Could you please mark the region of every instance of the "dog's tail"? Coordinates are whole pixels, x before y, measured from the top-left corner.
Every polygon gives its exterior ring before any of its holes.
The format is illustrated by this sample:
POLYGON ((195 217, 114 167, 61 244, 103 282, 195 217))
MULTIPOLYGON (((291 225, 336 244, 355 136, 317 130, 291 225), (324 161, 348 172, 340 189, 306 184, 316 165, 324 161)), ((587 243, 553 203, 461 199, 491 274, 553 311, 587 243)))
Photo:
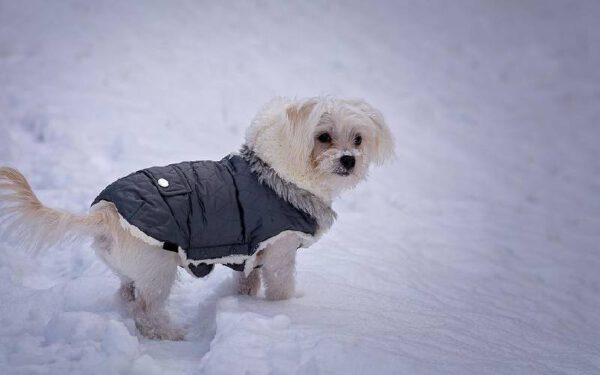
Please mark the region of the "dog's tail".
POLYGON ((87 214, 76 214, 56 209, 49 208, 43 205, 34 193, 26 179, 18 170, 7 167, 0 167, 0 234, 6 234, 9 238, 17 240, 20 245, 31 251, 36 252, 63 241, 75 239, 83 235, 91 235, 103 233, 110 220, 109 213, 104 210, 97 210, 87 214))

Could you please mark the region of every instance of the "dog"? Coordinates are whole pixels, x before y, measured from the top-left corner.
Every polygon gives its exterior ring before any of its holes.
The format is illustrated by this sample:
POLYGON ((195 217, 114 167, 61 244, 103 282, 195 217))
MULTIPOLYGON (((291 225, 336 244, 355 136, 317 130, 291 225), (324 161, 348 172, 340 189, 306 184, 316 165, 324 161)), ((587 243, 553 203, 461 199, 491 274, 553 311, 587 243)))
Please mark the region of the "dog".
POLYGON ((364 101, 318 97, 299 100, 276 98, 262 108, 249 126, 241 151, 218 162, 188 162, 138 171, 108 186, 96 199, 89 213, 79 214, 48 208, 39 201, 24 176, 17 170, 7 167, 0 168, 0 216, 3 220, 4 233, 17 239, 22 246, 38 251, 71 238, 92 237, 94 251, 120 279, 121 285, 117 294, 123 302, 131 302, 136 327, 142 335, 150 339, 183 340, 185 332, 171 323, 164 306, 180 266, 199 277, 207 275, 216 264, 223 264, 237 270, 239 294, 256 295, 263 283, 267 300, 289 299, 294 293, 295 254, 298 248, 309 246, 329 230, 337 215, 330 207, 334 199, 366 178, 370 165, 379 165, 393 157, 394 147, 392 137, 381 113, 364 101))

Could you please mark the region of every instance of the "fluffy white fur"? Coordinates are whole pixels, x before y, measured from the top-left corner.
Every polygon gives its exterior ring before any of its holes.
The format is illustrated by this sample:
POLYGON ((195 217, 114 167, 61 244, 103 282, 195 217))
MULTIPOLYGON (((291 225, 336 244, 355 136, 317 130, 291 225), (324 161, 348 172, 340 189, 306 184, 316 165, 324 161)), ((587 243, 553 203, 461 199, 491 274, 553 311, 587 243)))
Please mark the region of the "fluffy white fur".
MULTIPOLYGON (((394 155, 392 138, 380 112, 361 100, 343 100, 331 98, 311 98, 304 100, 277 98, 268 103, 256 116, 246 134, 246 145, 284 180, 310 192, 328 204, 344 190, 352 187, 365 178, 370 164, 380 164, 394 155), (341 162, 343 156, 353 158, 351 164, 341 162)), ((145 235, 122 219, 111 203, 98 205, 88 214, 75 214, 45 207, 36 197, 23 175, 13 168, 3 167, 0 171, 0 217, 5 233, 17 239, 24 245, 37 251, 66 239, 86 235, 94 237, 93 246, 96 253, 121 280, 118 296, 125 302, 133 302, 133 314, 136 325, 141 334, 148 338, 178 340, 183 339, 184 332, 171 324, 164 307, 177 274, 177 267, 183 265, 178 253, 162 250, 159 242, 145 235)), ((293 296, 296 249, 308 240, 300 233, 283 232, 261 244, 258 253, 247 262, 246 272, 238 273, 240 294, 256 295, 263 281, 266 298, 271 300, 286 299, 293 296)))

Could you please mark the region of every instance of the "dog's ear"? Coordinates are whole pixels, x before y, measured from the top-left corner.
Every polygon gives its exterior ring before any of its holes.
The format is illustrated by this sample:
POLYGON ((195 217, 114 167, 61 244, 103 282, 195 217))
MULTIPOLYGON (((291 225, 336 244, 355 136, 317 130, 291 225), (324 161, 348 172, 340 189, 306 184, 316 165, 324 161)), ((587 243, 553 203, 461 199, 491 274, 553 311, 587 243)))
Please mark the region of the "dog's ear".
POLYGON ((319 102, 318 98, 310 98, 305 100, 301 101, 294 102, 288 105, 286 112, 288 118, 290 122, 293 126, 297 126, 307 120, 312 111, 319 102))
POLYGON ((288 147, 288 159, 293 161, 296 165, 302 165, 308 161, 314 142, 312 133, 317 120, 318 112, 316 109, 320 102, 319 98, 314 97, 306 99, 289 101, 286 106, 284 115, 287 121, 283 121, 284 142, 289 142, 288 147))
POLYGON ((365 101, 361 99, 353 99, 346 102, 353 106, 372 121, 370 125, 374 128, 373 149, 371 159, 378 165, 380 165, 394 157, 394 141, 390 130, 385 121, 381 112, 373 107, 365 101))

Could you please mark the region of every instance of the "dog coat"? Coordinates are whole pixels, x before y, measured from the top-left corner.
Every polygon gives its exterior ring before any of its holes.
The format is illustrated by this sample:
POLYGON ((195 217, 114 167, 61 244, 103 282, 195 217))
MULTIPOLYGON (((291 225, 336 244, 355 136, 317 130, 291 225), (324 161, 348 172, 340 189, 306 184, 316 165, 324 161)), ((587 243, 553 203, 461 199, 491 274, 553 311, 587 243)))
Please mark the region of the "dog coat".
POLYGON ((218 161, 201 161, 185 162, 140 170, 116 181, 104 189, 95 199, 92 206, 104 201, 113 203, 121 217, 121 223, 135 235, 146 242, 161 246, 166 250, 179 252, 189 270, 197 277, 204 277, 212 270, 214 263, 221 263, 237 270, 243 270, 245 261, 254 255, 265 241, 285 231, 301 232, 311 238, 317 230, 317 219, 297 208, 276 194, 273 189, 260 182, 257 174, 252 171, 248 162, 238 154, 218 161))

